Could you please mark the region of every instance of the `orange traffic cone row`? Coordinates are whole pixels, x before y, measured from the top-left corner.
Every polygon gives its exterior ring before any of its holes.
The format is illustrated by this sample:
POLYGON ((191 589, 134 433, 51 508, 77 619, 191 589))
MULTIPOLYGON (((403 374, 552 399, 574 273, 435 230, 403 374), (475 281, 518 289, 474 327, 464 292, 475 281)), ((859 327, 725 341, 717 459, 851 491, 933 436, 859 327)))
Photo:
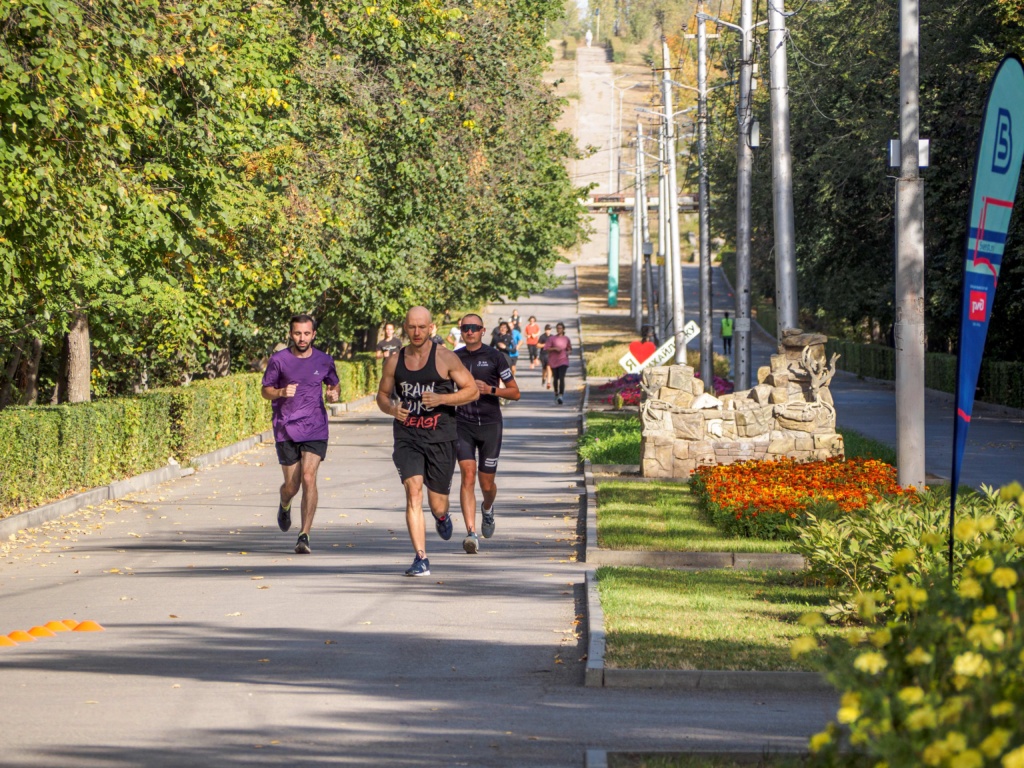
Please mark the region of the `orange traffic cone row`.
POLYGON ((36 626, 27 631, 29 634, 37 638, 54 637, 55 633, 49 629, 43 626, 36 626))
POLYGON ((76 620, 70 619, 65 619, 60 621, 70 630, 74 630, 77 627, 78 623, 76 620))
POLYGON ((19 644, 7 636, 0 635, 0 647, 13 647, 19 644))
POLYGON ((60 621, 49 621, 44 626, 51 631, 55 633, 64 632, 70 631, 70 628, 60 621))
POLYGON ((91 631, 104 631, 104 628, 96 622, 91 620, 87 620, 78 624, 73 630, 82 632, 91 631))
POLYGON ((33 642, 37 639, 23 630, 17 630, 8 634, 7 638, 17 643, 33 642))

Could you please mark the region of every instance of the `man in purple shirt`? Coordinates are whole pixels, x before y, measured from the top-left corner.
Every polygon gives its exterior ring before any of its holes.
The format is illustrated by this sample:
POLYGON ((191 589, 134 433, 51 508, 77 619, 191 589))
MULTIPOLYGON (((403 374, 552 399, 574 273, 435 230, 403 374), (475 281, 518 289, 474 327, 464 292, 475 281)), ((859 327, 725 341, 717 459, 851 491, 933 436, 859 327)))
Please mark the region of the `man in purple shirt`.
POLYGON ((272 402, 272 422, 278 458, 284 474, 284 481, 280 489, 278 524, 283 532, 291 528, 291 500, 302 488, 301 517, 301 530, 295 549, 296 554, 311 553, 309 535, 317 504, 316 475, 321 462, 325 458, 329 436, 328 422, 324 399, 323 384, 327 385, 326 396, 327 402, 337 402, 339 395, 339 380, 333 359, 327 354, 312 347, 316 335, 314 318, 306 313, 292 316, 290 323, 290 346, 272 355, 268 363, 262 382, 262 396, 272 402))

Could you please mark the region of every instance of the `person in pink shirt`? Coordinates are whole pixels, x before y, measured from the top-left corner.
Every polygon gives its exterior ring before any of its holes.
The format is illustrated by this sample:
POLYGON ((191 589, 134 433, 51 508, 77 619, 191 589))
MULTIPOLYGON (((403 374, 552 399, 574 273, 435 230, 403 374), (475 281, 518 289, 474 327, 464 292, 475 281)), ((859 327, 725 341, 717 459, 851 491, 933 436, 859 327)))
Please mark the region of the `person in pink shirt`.
POLYGON ((565 325, 559 322, 556 326, 556 333, 548 339, 544 346, 544 350, 548 353, 548 363, 552 372, 553 384, 555 399, 558 404, 562 404, 565 390, 565 378, 569 363, 569 357, 572 350, 571 342, 565 334, 565 325))

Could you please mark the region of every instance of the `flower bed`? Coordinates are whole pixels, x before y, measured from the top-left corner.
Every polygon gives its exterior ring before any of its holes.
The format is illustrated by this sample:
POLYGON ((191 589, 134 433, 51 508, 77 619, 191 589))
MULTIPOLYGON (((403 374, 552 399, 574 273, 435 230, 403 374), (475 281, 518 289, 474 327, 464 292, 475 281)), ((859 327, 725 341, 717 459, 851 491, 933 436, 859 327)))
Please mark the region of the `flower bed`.
POLYGON ((763 538, 777 538, 783 535, 785 526, 811 509, 819 514, 844 513, 864 508, 874 500, 914 494, 912 490, 903 490, 896 482, 895 468, 877 460, 831 460, 801 463, 788 460, 773 462, 749 462, 698 468, 691 479, 691 486, 709 520, 727 532, 763 538))
MULTIPOLYGON (((622 397, 619 406, 637 406, 641 401, 640 373, 626 374, 612 381, 594 387, 601 393, 601 403, 616 404, 616 396, 622 397)), ((734 392, 734 383, 719 376, 715 375, 713 380, 714 392, 717 396, 734 392)), ((695 373, 695 378, 700 378, 699 373, 695 373)))

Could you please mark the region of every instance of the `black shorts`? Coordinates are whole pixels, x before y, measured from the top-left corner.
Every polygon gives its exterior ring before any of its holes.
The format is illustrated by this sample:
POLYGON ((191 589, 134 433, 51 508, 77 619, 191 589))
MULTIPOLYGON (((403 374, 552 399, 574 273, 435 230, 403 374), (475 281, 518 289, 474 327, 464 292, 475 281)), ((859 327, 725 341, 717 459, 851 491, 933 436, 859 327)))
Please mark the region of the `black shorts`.
POLYGON ((528 345, 528 347, 530 362, 533 363, 538 357, 539 352, 538 345, 528 345))
POLYGON ((503 423, 496 423, 479 425, 458 420, 457 425, 458 432, 457 455, 459 461, 476 461, 478 466, 478 472, 492 474, 496 473, 498 460, 502 443, 503 423))
POLYGON ((541 348, 539 350, 539 359, 543 367, 548 367, 548 353, 545 349, 541 348))
POLYGON ((295 442, 290 440, 275 442, 279 463, 284 466, 291 466, 301 461, 301 453, 310 452, 319 456, 321 460, 325 459, 327 451, 328 441, 324 440, 295 442))
POLYGON ((392 457, 402 482, 414 476, 422 476, 427 489, 436 493, 449 494, 456 463, 456 441, 430 443, 407 440, 396 440, 392 457))

